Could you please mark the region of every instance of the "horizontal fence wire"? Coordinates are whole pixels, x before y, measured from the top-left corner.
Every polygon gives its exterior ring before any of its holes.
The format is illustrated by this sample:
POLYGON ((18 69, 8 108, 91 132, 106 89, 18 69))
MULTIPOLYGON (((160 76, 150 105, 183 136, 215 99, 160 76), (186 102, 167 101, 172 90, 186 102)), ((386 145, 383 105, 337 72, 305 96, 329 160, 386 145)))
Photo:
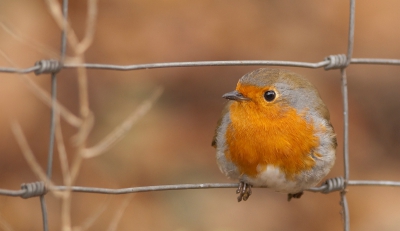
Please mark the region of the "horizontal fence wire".
MULTIPOLYGON (((43 182, 35 182, 31 184, 37 185, 39 186, 27 187, 23 187, 19 190, 10 190, 0 189, 0 195, 7 196, 27 198, 44 195, 49 191, 62 191, 71 190, 72 192, 106 194, 124 194, 145 192, 158 191, 178 190, 197 189, 226 188, 237 188, 240 183, 211 183, 189 184, 160 185, 123 188, 114 189, 94 187, 74 186, 69 187, 65 186, 53 186, 45 189, 43 182), (39 185, 43 183, 43 187, 39 185)), ((396 181, 383 181, 361 180, 349 180, 346 186, 377 186, 396 187, 400 187, 400 182, 396 181)), ((341 190, 343 187, 344 182, 343 178, 333 178, 334 181, 339 182, 336 186, 331 186, 326 182, 320 186, 311 188, 305 191, 314 192, 328 193, 341 190), (333 187, 330 190, 329 187, 333 187)), ((253 188, 268 188, 266 187, 258 187, 254 186, 253 188)))
MULTIPOLYGON (((327 193, 340 191, 344 222, 343 229, 346 231, 350 230, 350 220, 346 197, 346 188, 350 186, 377 186, 400 187, 400 181, 368 180, 349 180, 349 159, 348 140, 349 136, 348 129, 348 114, 347 81, 346 68, 350 65, 358 64, 373 65, 400 65, 400 59, 368 58, 352 58, 354 42, 355 0, 350 0, 350 12, 347 54, 331 55, 318 62, 283 61, 271 60, 241 60, 219 61, 172 62, 125 65, 90 63, 79 64, 64 62, 66 47, 66 30, 62 29, 61 44, 61 53, 60 60, 41 60, 37 62, 31 67, 24 68, 8 67, 0 67, 0 72, 5 73, 23 74, 34 73, 37 75, 48 73, 52 73, 52 83, 51 87, 52 97, 52 106, 51 127, 47 171, 47 178, 51 178, 54 141, 56 101, 56 73, 65 68, 81 68, 120 71, 130 71, 148 69, 183 67, 228 66, 281 66, 311 68, 324 68, 325 70, 336 69, 340 69, 342 80, 344 126, 344 177, 338 177, 329 179, 318 187, 311 188, 305 191, 327 193)), ((217 183, 183 184, 146 186, 114 189, 78 186, 46 186, 44 182, 34 182, 32 183, 24 183, 19 190, 0 189, 0 195, 7 196, 28 198, 41 196, 42 200, 43 229, 47 231, 48 227, 47 214, 44 199, 44 195, 50 191, 68 191, 80 193, 119 194, 173 190, 201 189, 220 188, 237 188, 239 183, 217 183)), ((68 0, 63 0, 62 11, 66 21, 68 9, 68 0)), ((266 188, 264 187, 253 187, 256 188, 266 188)))
MULTIPOLYGON (((80 64, 68 63, 62 64, 56 60, 52 60, 59 65, 55 67, 57 71, 63 68, 76 68, 83 67, 89 69, 99 69, 119 71, 128 71, 146 69, 168 68, 177 67, 191 67, 214 66, 287 66, 291 67, 316 68, 324 68, 332 64, 332 61, 328 60, 313 63, 311 62, 284 61, 268 60, 245 60, 223 61, 204 61, 182 62, 151 63, 145 64, 122 65, 90 63, 80 64)), ((51 61, 49 60, 42 60, 42 62, 37 62, 34 66, 26 68, 22 68, 0 67, 0 72, 9 73, 17 73, 21 74, 34 73, 39 74, 52 72, 54 67, 43 67, 43 61, 51 61)), ((369 65, 373 64, 378 65, 400 65, 400 59, 388 59, 366 58, 352 58, 349 64, 365 64, 369 65)))

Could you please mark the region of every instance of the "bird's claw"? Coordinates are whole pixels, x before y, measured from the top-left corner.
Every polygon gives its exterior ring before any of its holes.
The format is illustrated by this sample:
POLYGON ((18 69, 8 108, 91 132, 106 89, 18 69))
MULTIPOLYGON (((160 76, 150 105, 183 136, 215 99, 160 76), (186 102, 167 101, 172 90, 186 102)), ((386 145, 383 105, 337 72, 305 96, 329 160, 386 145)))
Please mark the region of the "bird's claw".
POLYGON ((295 193, 293 194, 289 193, 288 196, 288 201, 289 201, 293 198, 299 199, 303 194, 303 192, 298 192, 300 193, 295 193))
POLYGON ((241 181, 239 184, 237 191, 236 189, 236 194, 240 194, 239 195, 237 198, 238 202, 243 201, 241 200, 246 201, 250 196, 252 194, 251 185, 241 181))

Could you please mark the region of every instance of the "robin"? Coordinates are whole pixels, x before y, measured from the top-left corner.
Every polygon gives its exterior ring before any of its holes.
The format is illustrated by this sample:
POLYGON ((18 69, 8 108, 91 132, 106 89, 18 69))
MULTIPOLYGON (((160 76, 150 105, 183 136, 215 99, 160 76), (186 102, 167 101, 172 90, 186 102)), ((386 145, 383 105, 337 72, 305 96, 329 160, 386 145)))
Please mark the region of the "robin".
POLYGON ((329 111, 321 99, 317 90, 311 83, 301 76, 293 72, 285 70, 263 68, 251 72, 243 76, 239 81, 234 91, 225 94, 221 97, 229 100, 223 112, 215 133, 212 144, 216 149, 217 162, 222 173, 232 179, 239 180, 240 184, 236 192, 238 196, 238 201, 247 200, 252 193, 251 186, 263 186, 288 194, 288 201, 292 198, 300 198, 304 190, 314 186, 327 175, 334 163, 337 143, 335 133, 330 121, 329 111))

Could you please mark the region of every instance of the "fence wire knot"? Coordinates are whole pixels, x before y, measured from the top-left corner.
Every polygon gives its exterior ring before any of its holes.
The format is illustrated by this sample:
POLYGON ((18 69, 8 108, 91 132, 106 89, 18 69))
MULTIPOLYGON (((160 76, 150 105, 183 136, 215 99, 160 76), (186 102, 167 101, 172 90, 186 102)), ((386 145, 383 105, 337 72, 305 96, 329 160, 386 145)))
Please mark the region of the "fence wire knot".
POLYGON ((323 68, 326 70, 333 69, 337 69, 346 67, 348 65, 347 60, 347 56, 344 54, 340 54, 336 55, 331 55, 325 58, 326 61, 330 61, 330 63, 326 66, 323 68))
POLYGON ((51 60, 41 60, 35 63, 36 64, 34 65, 39 67, 40 68, 34 71, 36 72, 33 72, 37 75, 44 73, 56 73, 60 71, 62 69, 63 65, 62 63, 57 60, 49 59, 51 60))
POLYGON ((47 192, 44 182, 35 182, 31 183, 24 183, 21 185, 21 189, 24 190, 24 193, 20 196, 25 199, 32 197, 40 196, 46 194, 47 192))
POLYGON ((327 194, 334 191, 342 191, 345 187, 345 181, 343 177, 337 177, 329 179, 322 185, 325 186, 323 190, 321 192, 325 194, 327 194))

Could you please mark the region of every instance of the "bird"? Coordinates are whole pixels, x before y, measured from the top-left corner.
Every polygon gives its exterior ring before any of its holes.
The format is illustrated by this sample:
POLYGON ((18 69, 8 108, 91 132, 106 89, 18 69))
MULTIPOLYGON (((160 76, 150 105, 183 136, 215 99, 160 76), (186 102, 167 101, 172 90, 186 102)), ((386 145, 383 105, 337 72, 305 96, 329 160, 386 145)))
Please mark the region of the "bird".
POLYGON ((334 129, 330 121, 330 112, 322 100, 317 90, 307 79, 292 71, 268 68, 261 68, 246 74, 239 79, 235 90, 221 96, 228 100, 219 120, 212 143, 216 150, 216 159, 220 171, 230 179, 239 181, 239 185, 236 191, 238 202, 247 200, 252 193, 252 186, 266 187, 282 193, 287 193, 287 199, 300 198, 305 190, 318 184, 331 170, 335 161, 337 143, 334 129))

